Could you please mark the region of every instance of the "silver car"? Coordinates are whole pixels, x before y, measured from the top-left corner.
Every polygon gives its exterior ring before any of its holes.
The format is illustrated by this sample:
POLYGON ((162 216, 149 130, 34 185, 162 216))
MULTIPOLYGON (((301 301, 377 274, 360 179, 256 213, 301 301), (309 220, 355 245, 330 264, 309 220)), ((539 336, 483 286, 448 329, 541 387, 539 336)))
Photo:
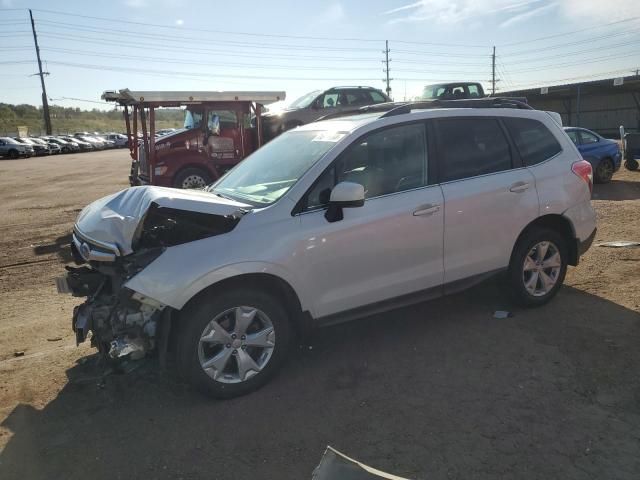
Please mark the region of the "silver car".
POLYGON ((12 138, 6 137, 0 137, 0 157, 7 157, 12 159, 16 159, 20 157, 28 158, 34 154, 34 150, 32 146, 21 143, 17 141, 12 138))
POLYGON ((360 87, 334 87, 325 91, 313 91, 302 96, 283 109, 264 113, 262 117, 265 138, 270 139, 285 131, 317 120, 321 117, 359 108, 368 105, 390 102, 390 98, 380 90, 370 87, 358 86, 360 87))

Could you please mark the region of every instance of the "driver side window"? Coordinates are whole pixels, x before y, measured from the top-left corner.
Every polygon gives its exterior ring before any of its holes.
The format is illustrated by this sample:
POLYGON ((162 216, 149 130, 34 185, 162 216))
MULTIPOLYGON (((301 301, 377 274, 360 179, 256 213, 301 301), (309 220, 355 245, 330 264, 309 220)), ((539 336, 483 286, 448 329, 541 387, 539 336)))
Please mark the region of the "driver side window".
POLYGON ((426 156, 426 138, 424 123, 413 123, 389 128, 369 134, 349 146, 319 178, 307 195, 305 209, 307 211, 324 207, 328 204, 331 191, 337 183, 347 181, 362 184, 365 190, 365 198, 371 198, 421 187, 427 185, 426 156))
POLYGON ((331 108, 336 106, 338 102, 339 96, 339 94, 335 92, 329 92, 324 95, 321 105, 321 108, 331 108))

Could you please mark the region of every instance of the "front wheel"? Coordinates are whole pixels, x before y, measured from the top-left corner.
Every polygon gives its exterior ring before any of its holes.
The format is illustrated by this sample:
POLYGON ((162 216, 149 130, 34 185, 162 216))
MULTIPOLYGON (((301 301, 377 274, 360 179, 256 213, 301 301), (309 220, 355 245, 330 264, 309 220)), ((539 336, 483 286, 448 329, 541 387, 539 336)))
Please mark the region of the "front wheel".
POLYGON ((17 150, 13 149, 8 152, 9 159, 15 159, 19 158, 19 153, 17 150))
POLYGON ((211 183, 211 176, 204 170, 197 168, 187 168, 179 172, 174 181, 174 187, 185 189, 202 189, 211 183))
POLYGON ((594 179, 596 183, 606 183, 610 182, 614 173, 614 166, 613 162, 610 158, 606 158, 601 160, 595 170, 594 175, 594 179))
POLYGON ((264 385, 277 371, 285 359, 291 339, 291 329, 287 314, 279 301, 270 295, 263 292, 246 289, 236 289, 196 300, 183 311, 180 318, 182 325, 178 341, 177 360, 180 373, 197 388, 216 398, 231 398, 249 393, 264 385))
POLYGON ((521 237, 514 249, 509 266, 509 286, 516 301, 522 305, 532 307, 543 305, 552 299, 557 293, 563 283, 567 268, 568 252, 564 238, 554 230, 544 229, 532 229, 521 237))

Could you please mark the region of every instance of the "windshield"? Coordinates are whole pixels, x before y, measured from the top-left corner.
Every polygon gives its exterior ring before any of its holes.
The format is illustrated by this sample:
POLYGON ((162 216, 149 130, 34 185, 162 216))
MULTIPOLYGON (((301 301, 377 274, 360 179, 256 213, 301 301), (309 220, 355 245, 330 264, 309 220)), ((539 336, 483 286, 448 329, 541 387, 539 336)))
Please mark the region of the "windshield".
POLYGON ((202 121, 202 112, 197 111, 185 110, 184 129, 196 129, 200 128, 202 121))
POLYGON ((266 206, 276 201, 284 195, 310 167, 323 157, 345 134, 340 132, 326 131, 290 131, 281 135, 258 150, 248 157, 208 190, 214 193, 257 206, 266 206))
POLYGON ((297 99, 289 105, 289 108, 299 109, 300 108, 305 108, 310 105, 315 98, 322 92, 318 90, 319 91, 312 91, 297 99))

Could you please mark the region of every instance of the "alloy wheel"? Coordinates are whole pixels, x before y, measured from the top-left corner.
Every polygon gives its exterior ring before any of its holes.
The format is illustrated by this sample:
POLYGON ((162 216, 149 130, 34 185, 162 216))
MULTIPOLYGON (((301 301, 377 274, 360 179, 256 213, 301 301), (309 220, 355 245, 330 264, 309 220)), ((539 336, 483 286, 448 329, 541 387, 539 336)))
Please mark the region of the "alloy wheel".
POLYGON ((555 286, 558 280, 562 266, 562 259, 558 247, 553 243, 549 241, 542 241, 533 246, 529 251, 524 260, 522 276, 525 288, 529 294, 536 297, 540 297, 548 294, 555 286))
POLYGON ((261 372, 267 365, 273 353, 276 339, 275 330, 271 321, 267 315, 259 309, 248 306, 238 306, 222 312, 209 322, 201 334, 198 346, 198 358, 201 366, 207 375, 217 382, 226 383, 240 383, 246 381, 261 372))

